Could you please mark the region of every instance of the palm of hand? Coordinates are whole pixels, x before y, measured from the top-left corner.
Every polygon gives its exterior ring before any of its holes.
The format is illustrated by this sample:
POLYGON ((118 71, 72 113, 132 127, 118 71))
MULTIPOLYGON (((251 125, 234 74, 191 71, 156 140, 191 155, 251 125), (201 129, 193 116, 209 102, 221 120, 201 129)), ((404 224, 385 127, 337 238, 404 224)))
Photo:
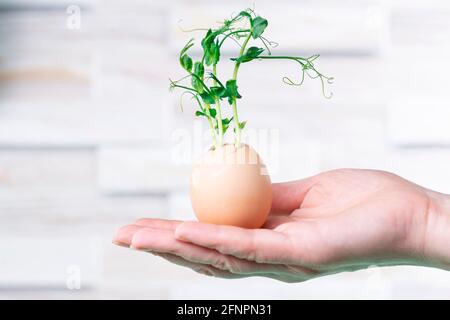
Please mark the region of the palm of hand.
POLYGON ((327 274, 360 269, 372 264, 413 263, 416 256, 409 253, 416 248, 420 248, 421 234, 413 232, 415 226, 425 223, 428 200, 425 190, 392 174, 369 170, 334 170, 302 181, 274 185, 274 197, 271 214, 262 229, 248 230, 233 227, 209 225, 191 222, 165 221, 149 219, 140 220, 134 225, 125 227, 121 238, 119 233, 116 242, 153 252, 173 262, 206 274, 229 278, 256 275, 269 277, 289 282, 300 281, 327 274))
MULTIPOLYGON (((299 208, 286 215, 271 215, 264 228, 288 235, 295 248, 296 255, 293 262, 302 260, 302 265, 321 271, 332 272, 342 269, 359 269, 375 263, 380 264, 388 258, 403 255, 404 260, 410 259, 402 253, 411 248, 417 248, 416 243, 420 242, 420 234, 412 234, 411 229, 426 219, 424 213, 427 209, 428 199, 424 190, 390 173, 370 170, 337 170, 322 174, 310 180, 299 208)), ((284 202, 283 197, 289 197, 288 193, 283 196, 278 196, 279 201, 284 202)))

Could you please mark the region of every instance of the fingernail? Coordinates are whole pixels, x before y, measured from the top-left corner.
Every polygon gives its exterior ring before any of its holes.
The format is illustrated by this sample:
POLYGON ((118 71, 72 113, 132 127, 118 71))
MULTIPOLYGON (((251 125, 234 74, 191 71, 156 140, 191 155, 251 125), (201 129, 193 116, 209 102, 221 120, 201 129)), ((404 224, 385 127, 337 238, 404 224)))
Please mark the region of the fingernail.
POLYGON ((112 243, 115 245, 128 248, 130 247, 129 245, 118 241, 113 240, 112 243))
POLYGON ((130 245, 129 248, 133 250, 145 252, 153 254, 155 253, 149 249, 145 248, 139 248, 132 245, 130 245))

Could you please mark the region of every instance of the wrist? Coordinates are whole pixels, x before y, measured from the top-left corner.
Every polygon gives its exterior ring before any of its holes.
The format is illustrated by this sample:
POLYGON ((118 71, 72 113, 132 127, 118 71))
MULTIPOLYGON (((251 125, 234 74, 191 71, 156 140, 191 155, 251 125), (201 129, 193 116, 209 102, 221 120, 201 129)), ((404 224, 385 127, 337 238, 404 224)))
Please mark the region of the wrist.
POLYGON ((445 269, 450 270, 450 195, 433 192, 429 192, 428 196, 430 200, 428 208, 426 228, 423 241, 423 254, 426 260, 429 261, 432 266, 445 269))

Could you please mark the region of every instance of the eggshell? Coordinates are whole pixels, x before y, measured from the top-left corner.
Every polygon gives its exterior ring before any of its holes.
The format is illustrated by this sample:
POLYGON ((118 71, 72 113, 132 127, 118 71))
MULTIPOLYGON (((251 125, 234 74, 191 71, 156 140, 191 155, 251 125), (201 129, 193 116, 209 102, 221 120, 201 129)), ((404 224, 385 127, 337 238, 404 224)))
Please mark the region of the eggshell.
POLYGON ((266 220, 271 207, 272 196, 271 181, 264 164, 256 151, 248 145, 243 144, 238 148, 231 144, 227 144, 221 147, 209 151, 194 165, 190 182, 190 192, 192 207, 199 221, 208 223, 237 226, 247 228, 260 228, 266 220))

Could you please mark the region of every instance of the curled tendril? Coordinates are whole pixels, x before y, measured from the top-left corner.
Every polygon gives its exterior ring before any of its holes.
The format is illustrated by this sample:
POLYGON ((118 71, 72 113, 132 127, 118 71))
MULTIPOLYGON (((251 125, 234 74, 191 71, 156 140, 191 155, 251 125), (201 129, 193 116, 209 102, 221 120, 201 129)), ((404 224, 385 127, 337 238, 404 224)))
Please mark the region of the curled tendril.
POLYGON ((305 77, 305 73, 303 70, 302 75, 300 82, 297 83, 293 81, 288 77, 283 77, 282 80, 285 84, 290 85, 296 86, 300 86, 304 83, 305 77))
POLYGON ((203 108, 198 97, 198 95, 193 93, 194 92, 189 91, 185 91, 181 94, 180 99, 180 108, 182 112, 184 112, 183 103, 183 97, 187 94, 189 94, 193 97, 190 99, 195 99, 200 108, 201 111, 203 111, 203 108))
POLYGON ((255 6, 253 4, 253 8, 248 8, 239 12, 240 13, 236 13, 236 11, 232 12, 230 16, 230 18, 232 21, 239 20, 243 18, 240 14, 243 11, 249 13, 251 15, 256 16, 255 10, 255 6))
POLYGON ((255 8, 255 4, 254 2, 252 8, 248 8, 245 10, 251 13, 255 16, 256 16, 255 8))
POLYGON ((262 36, 260 36, 260 38, 268 43, 270 47, 275 48, 279 46, 279 43, 276 42, 268 39, 262 36))
POLYGON ((333 92, 326 93, 326 84, 332 84, 335 78, 326 76, 321 73, 317 70, 312 62, 317 59, 320 55, 314 55, 307 58, 303 58, 289 57, 289 59, 293 60, 299 63, 302 67, 302 73, 300 81, 296 82, 285 76, 282 79, 285 84, 295 86, 301 86, 304 82, 306 76, 311 79, 318 79, 321 81, 321 85, 322 93, 325 98, 329 99, 333 96, 333 92))
POLYGON ((262 36, 259 37, 259 38, 265 47, 269 55, 271 55, 272 54, 270 48, 268 47, 270 47, 274 48, 278 46, 278 43, 273 41, 271 41, 266 38, 262 36))
POLYGON ((320 77, 320 76, 316 71, 312 71, 317 73, 316 74, 312 74, 310 70, 311 69, 304 69, 304 74, 305 72, 307 76, 311 79, 316 79, 320 77))
POLYGON ((326 83, 328 84, 332 84, 335 78, 326 76, 321 73, 316 69, 315 68, 312 62, 312 61, 316 59, 320 56, 319 55, 315 55, 307 59, 308 61, 307 67, 306 67, 305 71, 308 76, 312 79, 316 79, 319 78, 321 82, 322 93, 325 98, 330 99, 332 98, 333 94, 334 93, 330 91, 327 95, 326 90, 326 83), (311 71, 315 73, 315 75, 311 75, 309 71, 311 71))
POLYGON ((241 49, 242 46, 240 42, 239 43, 238 39, 233 38, 235 37, 230 37, 230 39, 232 39, 234 43, 236 43, 241 49))
POLYGON ((173 80, 169 78, 170 85, 169 87, 169 91, 173 91, 177 86, 177 81, 173 81, 173 80))
POLYGON ((306 59, 311 63, 315 60, 321 56, 319 54, 315 54, 311 56, 306 59))
POLYGON ((175 81, 174 81, 169 78, 170 84, 170 85, 169 89, 172 90, 175 88, 182 88, 193 92, 200 93, 196 89, 182 85, 179 85, 179 81, 180 82, 188 78, 195 78, 202 86, 204 91, 208 92, 209 94, 209 88, 205 83, 202 78, 201 78, 197 75, 193 73, 189 73, 189 74, 175 81))
POLYGON ((174 81, 175 80, 169 79, 170 81, 171 86, 172 84, 175 85, 184 80, 192 76, 189 74, 185 76, 183 76, 183 77, 179 79, 174 81))
POLYGON ((243 18, 240 14, 241 13, 232 12, 229 19, 226 19, 222 22, 218 22, 221 23, 225 26, 231 27, 234 22, 239 21, 243 18))
POLYGON ((228 23, 230 25, 235 21, 237 21, 242 18, 239 14, 234 11, 230 14, 229 19, 224 20, 223 24, 228 23))
POLYGON ((269 55, 271 55, 271 51, 268 45, 262 37, 259 37, 259 38, 265 47, 269 55))

